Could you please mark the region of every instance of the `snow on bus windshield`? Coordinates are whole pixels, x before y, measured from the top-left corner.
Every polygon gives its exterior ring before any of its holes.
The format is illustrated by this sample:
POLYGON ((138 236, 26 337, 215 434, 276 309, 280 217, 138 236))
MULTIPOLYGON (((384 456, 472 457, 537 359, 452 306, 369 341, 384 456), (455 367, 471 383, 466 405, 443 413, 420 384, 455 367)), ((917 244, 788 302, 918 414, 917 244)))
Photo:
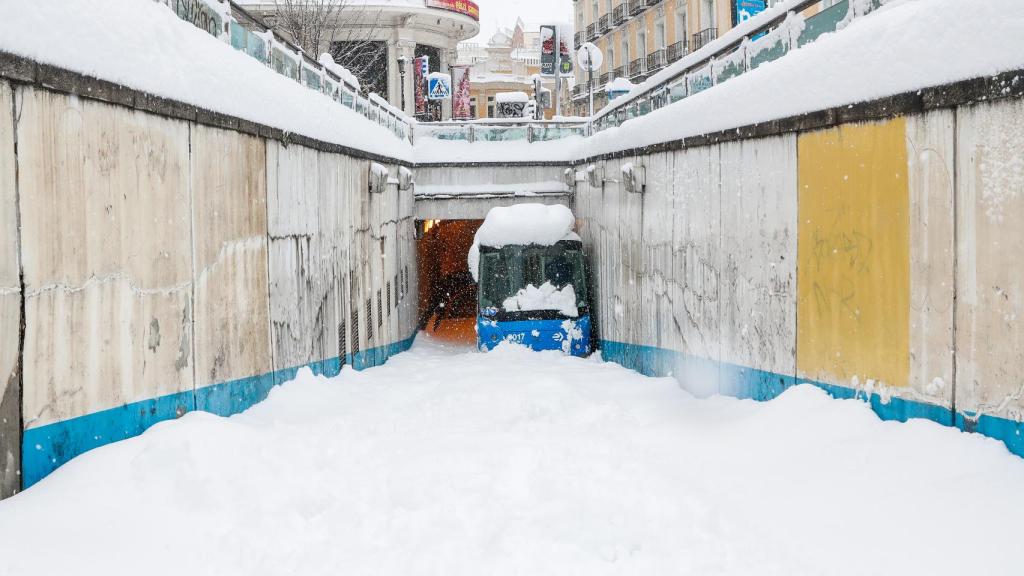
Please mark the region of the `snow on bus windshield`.
POLYGON ((497 250, 487 250, 481 255, 480 308, 503 308, 506 300, 516 297, 520 291, 532 287, 539 290, 546 282, 559 291, 570 285, 575 291, 577 307, 587 307, 587 289, 583 255, 578 243, 560 242, 553 246, 528 246, 510 245, 497 250))

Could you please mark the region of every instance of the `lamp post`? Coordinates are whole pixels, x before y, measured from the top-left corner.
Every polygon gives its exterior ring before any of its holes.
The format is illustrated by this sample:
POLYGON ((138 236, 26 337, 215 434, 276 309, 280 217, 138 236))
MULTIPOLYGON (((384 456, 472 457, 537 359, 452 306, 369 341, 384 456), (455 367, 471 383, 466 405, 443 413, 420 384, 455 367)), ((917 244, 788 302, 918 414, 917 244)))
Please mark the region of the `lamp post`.
POLYGON ((406 67, 408 63, 408 59, 403 56, 399 56, 398 61, 400 80, 401 108, 403 112, 407 114, 405 90, 405 83, 406 67))

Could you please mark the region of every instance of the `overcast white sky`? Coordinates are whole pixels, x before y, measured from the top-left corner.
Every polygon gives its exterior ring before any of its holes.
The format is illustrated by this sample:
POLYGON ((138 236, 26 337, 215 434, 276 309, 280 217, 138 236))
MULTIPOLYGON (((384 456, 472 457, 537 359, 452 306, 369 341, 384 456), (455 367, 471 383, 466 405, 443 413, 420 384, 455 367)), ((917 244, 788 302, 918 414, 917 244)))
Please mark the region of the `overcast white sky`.
POLYGON ((511 28, 518 17, 522 17, 524 21, 529 27, 534 28, 543 23, 554 22, 560 22, 571 23, 573 15, 573 5, 572 0, 475 0, 480 7, 481 17, 481 32, 479 36, 471 41, 484 43, 494 32, 498 26, 511 28))

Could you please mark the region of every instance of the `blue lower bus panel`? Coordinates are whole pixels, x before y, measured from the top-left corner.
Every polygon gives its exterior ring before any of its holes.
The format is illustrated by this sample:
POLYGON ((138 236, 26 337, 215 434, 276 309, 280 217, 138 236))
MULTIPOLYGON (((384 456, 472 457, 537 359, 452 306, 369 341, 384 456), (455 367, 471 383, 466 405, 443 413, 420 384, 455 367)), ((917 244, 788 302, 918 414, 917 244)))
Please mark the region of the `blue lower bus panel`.
POLYGON ((574 356, 588 356, 591 351, 591 323, 589 314, 575 319, 559 319, 504 321, 492 320, 482 316, 477 316, 478 348, 484 351, 492 349, 500 343, 505 341, 518 343, 534 350, 559 350, 574 356))

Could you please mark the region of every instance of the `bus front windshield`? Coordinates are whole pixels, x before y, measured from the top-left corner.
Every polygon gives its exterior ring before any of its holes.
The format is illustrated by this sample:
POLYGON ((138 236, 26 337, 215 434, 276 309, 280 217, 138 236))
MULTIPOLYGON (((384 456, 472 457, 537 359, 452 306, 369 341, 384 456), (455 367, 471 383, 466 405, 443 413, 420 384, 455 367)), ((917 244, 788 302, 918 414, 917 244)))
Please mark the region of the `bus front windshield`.
POLYGON ((514 296, 529 285, 539 287, 548 281, 559 290, 571 284, 576 295, 577 307, 583 308, 588 306, 583 254, 579 244, 558 243, 552 246, 506 246, 496 251, 482 251, 480 261, 480 308, 501 308, 507 298, 514 296))

